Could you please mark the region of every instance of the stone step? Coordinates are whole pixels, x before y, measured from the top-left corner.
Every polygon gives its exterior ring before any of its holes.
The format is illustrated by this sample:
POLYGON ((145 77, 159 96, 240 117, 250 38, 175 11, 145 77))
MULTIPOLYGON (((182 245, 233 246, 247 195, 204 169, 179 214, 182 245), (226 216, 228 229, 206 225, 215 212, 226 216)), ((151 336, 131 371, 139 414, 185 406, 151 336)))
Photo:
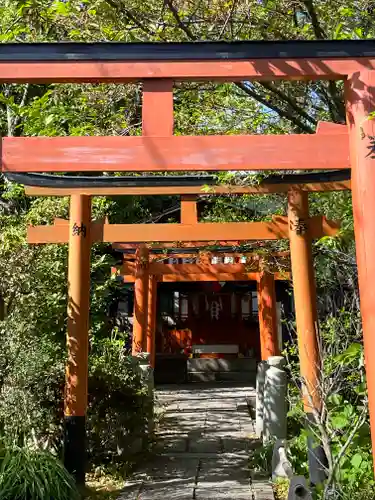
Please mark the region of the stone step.
POLYGON ((216 358, 218 359, 210 358, 188 358, 187 361, 187 372, 234 372, 238 371, 251 372, 255 372, 257 364, 255 358, 240 358, 230 359, 216 358))
POLYGON ((254 382, 255 384, 256 377, 256 373, 236 371, 232 371, 230 372, 225 372, 219 373, 218 372, 216 381, 240 381, 249 382, 247 383, 254 382))
POLYGON ((217 380, 216 375, 214 372, 190 372, 192 373, 188 373, 188 381, 191 382, 214 382, 217 380))
POLYGON ((251 383, 255 383, 255 378, 256 374, 249 372, 232 371, 230 372, 221 372, 217 373, 213 372, 192 372, 188 373, 188 382, 204 382, 237 381, 241 381, 251 383))

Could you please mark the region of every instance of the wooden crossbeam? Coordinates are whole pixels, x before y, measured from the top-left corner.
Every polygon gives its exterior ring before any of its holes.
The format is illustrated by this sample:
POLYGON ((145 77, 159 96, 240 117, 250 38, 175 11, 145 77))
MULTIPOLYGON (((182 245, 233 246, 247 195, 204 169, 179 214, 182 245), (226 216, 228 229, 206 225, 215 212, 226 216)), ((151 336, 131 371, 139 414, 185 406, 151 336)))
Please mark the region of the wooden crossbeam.
POLYGON ((205 171, 250 170, 279 170, 344 169, 350 167, 349 156, 349 143, 347 134, 339 133, 303 135, 193 136, 149 137, 145 136, 116 137, 6 137, 2 139, 2 168, 4 172, 58 172, 81 171, 205 171))
MULTIPOLYGON (((150 261, 160 261, 168 259, 192 259, 199 260, 203 258, 206 259, 216 257, 222 258, 225 257, 232 257, 233 259, 237 259, 245 256, 245 254, 225 253, 210 253, 202 251, 201 253, 194 252, 188 253, 171 253, 165 254, 161 253, 155 254, 150 254, 150 261)), ((136 254, 123 254, 123 261, 134 260, 136 254)))
MULTIPOLYGON (((230 281, 257 281, 259 273, 255 272, 250 272, 246 273, 237 273, 233 274, 229 273, 207 274, 197 274, 185 275, 167 274, 159 276, 155 276, 158 282, 196 282, 219 281, 223 282, 230 281)), ((275 280, 290 280, 291 276, 290 272, 277 272, 273 274, 275 280)), ((134 275, 121 275, 124 282, 134 283, 135 279, 134 275)), ((119 275, 117 271, 113 270, 115 274, 119 275)))
POLYGON ((143 61, 46 61, 42 62, 8 61, 0 62, 0 82, 13 83, 87 83, 111 82, 127 83, 149 78, 199 81, 200 80, 237 81, 284 79, 289 80, 314 80, 327 79, 331 80, 344 79, 350 74, 375 68, 375 58, 371 57, 345 58, 334 57, 330 58, 313 58, 298 59, 265 59, 202 61, 155 61, 151 60, 143 61))
MULTIPOLYGON (((255 262, 243 264, 239 263, 233 264, 167 264, 156 262, 150 262, 149 269, 150 274, 159 275, 165 275, 174 274, 178 275, 201 274, 213 275, 222 274, 245 274, 250 271, 259 272, 259 263, 254 261, 255 262)), ((124 262, 121 267, 121 274, 125 275, 130 274, 135 274, 135 263, 131 262, 124 262)))
POLYGON ((33 196, 69 196, 72 194, 82 194, 94 196, 128 195, 137 196, 170 195, 236 195, 251 194, 266 195, 272 193, 286 193, 293 188, 311 192, 321 192, 351 190, 351 184, 349 180, 345 181, 341 181, 320 183, 288 184, 264 184, 252 186, 218 185, 185 186, 143 187, 99 187, 77 188, 54 188, 26 186, 25 191, 26 195, 33 196))
MULTIPOLYGON (((229 257, 234 259, 247 258, 247 263, 250 262, 259 261, 262 257, 259 253, 246 251, 242 252, 222 251, 218 252, 204 249, 198 251, 181 253, 177 252, 157 253, 152 253, 153 248, 149 248, 150 253, 149 255, 150 261, 160 261, 168 259, 194 259, 201 262, 203 261, 207 262, 214 257, 220 258, 229 257)), ((267 254, 267 259, 285 259, 290 257, 290 251, 286 251, 284 252, 274 252, 271 254, 267 254)), ((122 256, 123 261, 134 260, 136 255, 135 253, 127 253, 122 256)))
MULTIPOLYGON (((247 273, 221 273, 216 275, 208 274, 177 275, 172 274, 170 275, 164 275, 160 278, 159 278, 161 282, 183 282, 206 281, 217 281, 221 282, 232 281, 257 281, 259 273, 253 272, 249 272, 247 273)), ((291 273, 285 272, 274 273, 274 279, 277 280, 282 280, 282 281, 291 279, 291 273)))
MULTIPOLYGON (((271 222, 243 222, 221 223, 177 224, 113 224, 93 223, 91 229, 92 242, 141 242, 145 243, 156 242, 179 242, 204 241, 209 242, 223 240, 239 241, 258 240, 268 240, 289 239, 288 217, 276 216, 271 222)), ((29 226, 27 230, 27 238, 29 243, 67 243, 69 238, 69 226, 67 223, 50 226, 29 226)), ((323 236, 333 236, 337 234, 339 227, 337 222, 329 221, 324 217, 318 216, 310 218, 310 229, 313 238, 319 238, 323 236)))
MULTIPOLYGON (((199 241, 177 242, 148 242, 147 245, 150 250, 155 249, 163 249, 167 251, 171 251, 177 247, 189 249, 192 248, 200 248, 200 251, 210 251, 219 247, 230 247, 235 248, 254 243, 250 240, 220 240, 213 241, 199 241)), ((112 247, 116 250, 135 250, 139 245, 139 243, 129 242, 113 242, 112 247)), ((257 249, 266 243, 257 242, 257 249)))

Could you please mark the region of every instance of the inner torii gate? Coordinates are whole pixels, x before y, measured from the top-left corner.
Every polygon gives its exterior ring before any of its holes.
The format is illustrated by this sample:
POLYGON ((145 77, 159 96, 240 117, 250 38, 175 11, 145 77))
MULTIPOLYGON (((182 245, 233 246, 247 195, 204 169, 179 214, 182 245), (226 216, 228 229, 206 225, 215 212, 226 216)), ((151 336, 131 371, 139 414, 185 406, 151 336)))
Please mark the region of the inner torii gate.
MULTIPOLYGON (((276 299, 275 280, 289 280, 291 275, 285 268, 289 269, 289 264, 286 260, 289 254, 272 255, 276 262, 255 254, 227 252, 224 254, 236 263, 213 264, 212 259, 217 258, 222 258, 222 254, 217 254, 210 252, 200 252, 196 263, 169 264, 158 262, 160 255, 152 255, 147 247, 139 247, 147 264, 143 267, 140 279, 144 280, 141 286, 138 278, 140 251, 135 254, 135 262, 128 262, 129 254, 120 268, 113 268, 113 273, 120 277, 125 282, 135 282, 135 301, 133 325, 133 340, 132 351, 135 356, 139 350, 149 352, 151 366, 155 367, 155 355, 157 283, 170 282, 201 282, 256 281, 257 285, 259 327, 260 338, 261 359, 265 360, 272 356, 280 355, 276 309, 277 309, 276 299), (147 301, 145 300, 147 283, 147 301), (144 313, 145 305, 147 309, 144 313)), ((170 256, 174 259, 185 258, 190 255, 172 252, 170 256)), ((196 258, 196 254, 189 254, 196 258)))
MULTIPOLYGON (((2 140, 2 171, 20 183, 27 178, 30 185, 35 181, 34 172, 116 171, 139 172, 164 171, 275 170, 314 170, 351 169, 356 241, 373 451, 375 457, 375 347, 372 333, 375 327, 375 295, 372 290, 375 277, 375 221, 374 217, 375 199, 373 192, 375 180, 375 123, 373 116, 375 105, 375 44, 373 40, 342 41, 243 42, 223 43, 161 44, 0 44, 0 81, 9 83, 108 82, 143 82, 143 137, 7 137, 2 140), (346 89, 347 128, 331 124, 314 135, 173 136, 173 81, 227 81, 276 80, 344 80, 346 89)), ((83 480, 84 429, 87 389, 85 379, 79 381, 78 373, 87 353, 89 255, 91 223, 90 193, 80 188, 72 197, 69 229, 64 233, 69 240, 69 321, 68 344, 70 355, 67 372, 67 387, 75 388, 68 394, 65 413, 67 428, 66 450, 75 467, 74 471, 79 481, 83 480), (76 397, 79 391, 83 397, 78 401, 76 397)), ((312 368, 311 359, 319 359, 316 337, 316 308, 311 248, 311 238, 307 191, 300 186, 290 185, 288 189, 289 211, 288 215, 290 246, 302 375, 311 394, 313 406, 319 411, 319 367, 315 365, 312 376, 306 376, 312 368)), ((237 239, 237 233, 245 228, 227 226, 226 239, 237 239)), ((148 241, 149 229, 140 228, 135 241, 148 241)), ((209 232, 210 239, 216 240, 216 228, 206 226, 199 234, 209 232)), ((311 412, 311 405, 305 397, 305 411, 311 412)), ((103 235, 109 235, 114 228, 103 228, 103 235)), ((58 176, 51 187, 55 187, 62 178, 58 176)), ((190 224, 178 231, 189 232, 190 224)))

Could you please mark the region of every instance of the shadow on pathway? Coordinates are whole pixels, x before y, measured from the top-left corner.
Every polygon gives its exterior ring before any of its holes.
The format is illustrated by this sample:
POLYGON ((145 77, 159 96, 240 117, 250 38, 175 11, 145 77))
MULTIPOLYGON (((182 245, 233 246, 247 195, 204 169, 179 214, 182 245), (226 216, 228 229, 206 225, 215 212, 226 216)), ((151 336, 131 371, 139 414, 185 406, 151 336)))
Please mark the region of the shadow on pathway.
POLYGON ((248 457, 250 448, 259 445, 254 433, 254 423, 249 413, 250 402, 255 399, 254 387, 234 384, 207 384, 175 385, 159 387, 156 392, 158 401, 165 408, 165 415, 158 431, 157 456, 143 466, 134 476, 133 482, 126 485, 119 500, 243 500, 274 500, 272 489, 266 481, 258 481, 251 483, 248 457))

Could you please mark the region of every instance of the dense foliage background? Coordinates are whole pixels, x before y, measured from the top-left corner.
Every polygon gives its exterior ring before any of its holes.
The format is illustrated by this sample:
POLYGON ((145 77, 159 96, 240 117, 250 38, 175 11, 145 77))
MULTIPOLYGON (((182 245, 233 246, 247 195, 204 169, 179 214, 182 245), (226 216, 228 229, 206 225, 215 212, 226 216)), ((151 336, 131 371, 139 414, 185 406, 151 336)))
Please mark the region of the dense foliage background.
MULTIPOLYGON (((61 444, 61 407, 65 351, 67 250, 65 246, 28 246, 25 239, 27 224, 51 223, 54 217, 68 217, 68 199, 25 198, 23 188, 0 178, 0 430, 5 440, 14 444, 58 451, 61 444)), ((0 0, 0 42, 55 41, 154 41, 316 39, 374 37, 375 2, 367 0, 180 0, 0 0)), ((315 246, 315 260, 320 302, 321 326, 324 349, 324 391, 327 413, 323 428, 317 430, 321 439, 323 431, 332 461, 330 465, 330 489, 333 484, 338 498, 370 498, 372 485, 371 460, 362 357, 362 341, 359 316, 350 193, 310 195, 312 212, 343 220, 340 238, 320 240, 315 246)), ((234 84, 205 83, 200 85, 193 83, 176 83, 174 92, 176 134, 313 133, 319 119, 345 123, 345 113, 341 82, 245 82, 234 84)), ((90 360, 90 455, 93 464, 127 460, 134 444, 129 436, 141 434, 147 416, 142 401, 144 390, 137 371, 126 355, 125 338, 119 335, 109 311, 118 293, 117 284, 110 279, 111 251, 104 245, 96 245, 92 252, 90 360)), ((141 85, 20 85, 0 84, 0 134, 4 136, 39 135, 132 135, 141 133, 141 85)), ((131 197, 93 199, 94 218, 108 216, 111 222, 131 222, 152 220, 177 202, 173 197, 141 198, 131 197)), ((244 220, 250 217, 263 218, 273 212, 285 213, 285 197, 260 197, 215 197, 204 215, 207 220, 244 220)), ((305 473, 305 432, 296 397, 295 406, 291 416, 295 465, 305 473)), ((288 349, 291 371, 297 378, 298 368, 295 364, 295 346, 288 349)), ((223 181, 236 182, 232 174, 221 175, 223 181)), ((243 182, 252 182, 260 176, 248 176, 243 182)))

